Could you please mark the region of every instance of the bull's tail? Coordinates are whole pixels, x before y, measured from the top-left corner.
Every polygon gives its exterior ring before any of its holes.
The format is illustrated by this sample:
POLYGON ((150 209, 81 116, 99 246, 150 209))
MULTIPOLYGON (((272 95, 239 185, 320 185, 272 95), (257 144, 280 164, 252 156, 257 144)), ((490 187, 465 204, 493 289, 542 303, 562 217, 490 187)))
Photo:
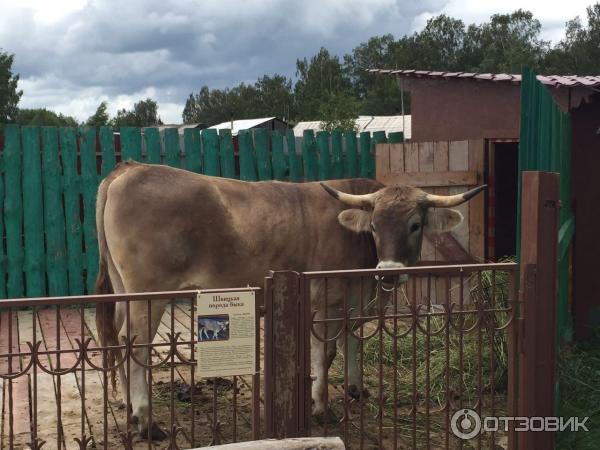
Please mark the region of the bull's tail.
MULTIPOLYGON (((95 285, 94 294, 108 294, 113 293, 113 289, 108 270, 109 260, 110 256, 104 230, 104 211, 107 198, 107 192, 111 177, 109 176, 100 185, 98 192, 96 214, 96 220, 99 249, 99 270, 95 285)), ((96 326, 100 343, 104 347, 118 345, 118 334, 115 324, 115 302, 96 302, 96 326)), ((120 350, 106 350, 106 360, 105 367, 114 367, 120 350)), ((115 368, 111 372, 111 384, 113 389, 113 393, 116 393, 117 377, 115 368)))

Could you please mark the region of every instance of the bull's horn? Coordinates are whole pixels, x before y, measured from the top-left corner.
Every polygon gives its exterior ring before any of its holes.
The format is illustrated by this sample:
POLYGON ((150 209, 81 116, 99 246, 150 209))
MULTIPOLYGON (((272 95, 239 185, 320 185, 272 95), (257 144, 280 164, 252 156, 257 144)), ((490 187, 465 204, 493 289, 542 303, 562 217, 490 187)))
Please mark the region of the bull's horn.
POLYGON ((427 194, 425 200, 430 206, 437 207, 451 207, 459 205, 469 200, 488 186, 486 185, 482 185, 463 193, 454 195, 446 196, 435 195, 431 194, 427 194))
POLYGON ((374 193, 369 194, 359 195, 349 194, 335 190, 324 183, 320 183, 323 188, 333 197, 350 206, 361 207, 368 206, 372 206, 374 199, 374 193))

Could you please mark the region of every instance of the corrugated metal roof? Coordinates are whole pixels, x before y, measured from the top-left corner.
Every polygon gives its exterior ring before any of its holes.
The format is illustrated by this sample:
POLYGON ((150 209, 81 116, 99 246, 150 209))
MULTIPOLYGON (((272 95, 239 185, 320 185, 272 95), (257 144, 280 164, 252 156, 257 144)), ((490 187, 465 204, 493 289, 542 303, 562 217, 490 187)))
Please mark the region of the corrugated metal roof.
MULTIPOLYGON (((521 81, 521 74, 504 74, 457 72, 443 72, 439 71, 409 70, 371 69, 367 71, 374 74, 393 75, 401 77, 414 78, 443 79, 467 79, 498 82, 509 82, 518 85, 521 81)), ((537 79, 543 84, 554 87, 574 87, 578 86, 589 87, 595 87, 600 86, 600 76, 555 75, 538 75, 537 79)))
MULTIPOLYGON (((355 122, 359 133, 365 131, 371 132, 378 131, 384 131, 388 134, 392 132, 401 132, 405 130, 405 139, 410 139, 411 135, 411 115, 399 116, 359 116, 355 122)), ((295 137, 301 138, 305 130, 313 129, 316 132, 321 130, 321 121, 307 121, 305 122, 299 122, 293 129, 295 137)))
POLYGON ((221 130, 222 129, 231 129, 233 136, 237 135, 240 130, 244 130, 253 128, 264 123, 272 120, 277 117, 269 117, 267 118, 250 119, 236 120, 233 121, 233 129, 232 126, 232 122, 228 121, 209 127, 211 129, 221 130))

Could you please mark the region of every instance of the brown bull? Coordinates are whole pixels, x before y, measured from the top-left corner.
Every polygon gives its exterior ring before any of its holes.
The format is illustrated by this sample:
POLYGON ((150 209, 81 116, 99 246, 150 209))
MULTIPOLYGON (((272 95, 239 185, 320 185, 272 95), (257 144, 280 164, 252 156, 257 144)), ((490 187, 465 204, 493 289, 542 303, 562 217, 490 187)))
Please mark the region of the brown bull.
MULTIPOLYGON (((436 196, 408 186, 385 187, 376 181, 363 179, 331 181, 322 186, 317 183, 246 182, 205 176, 169 167, 128 162, 118 165, 99 186, 97 205, 97 226, 100 251, 100 272, 96 283, 98 293, 120 293, 209 288, 225 288, 251 285, 260 286, 269 270, 320 270, 403 267, 414 264, 419 256, 425 226, 440 231, 452 229, 463 220, 459 212, 441 207, 455 206, 468 200, 484 187, 454 196, 436 196)), ((131 400, 125 398, 142 435, 160 439, 164 434, 155 425, 148 431, 148 388, 145 368, 131 361, 131 400)), ((126 335, 124 303, 98 304, 96 319, 102 345, 115 345, 126 335)), ((153 340, 167 301, 153 302, 149 336, 145 301, 130 304, 131 336, 136 336, 136 344, 153 340)), ((335 341, 325 350, 322 343, 313 342, 311 353, 316 379, 313 385, 314 413, 321 414, 325 408, 325 392, 324 376, 335 354, 335 341)), ((360 284, 340 281, 328 283, 328 313, 330 318, 340 308, 344 295, 349 295, 351 305, 359 302, 360 284)), ((360 380, 356 359, 356 340, 348 339, 349 384, 354 391, 360 380)), ((311 287, 311 307, 323 314, 325 293, 322 283, 311 287)), ((138 360, 147 361, 147 349, 137 347, 134 351, 138 360)), ((336 336, 335 326, 328 326, 328 335, 336 336)), ((119 370, 123 382, 125 373, 119 370)))

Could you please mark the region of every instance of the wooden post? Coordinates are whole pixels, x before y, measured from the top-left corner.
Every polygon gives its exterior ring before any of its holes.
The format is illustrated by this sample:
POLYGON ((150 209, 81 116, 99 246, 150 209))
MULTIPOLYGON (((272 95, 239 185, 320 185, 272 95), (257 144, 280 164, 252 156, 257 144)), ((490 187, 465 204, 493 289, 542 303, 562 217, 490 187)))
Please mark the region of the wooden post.
POLYGON ((286 136, 287 149, 289 162, 289 181, 294 182, 298 182, 302 181, 302 162, 296 152, 295 140, 295 136, 292 129, 287 131, 286 136))
POLYGON ((270 438, 284 438, 299 437, 307 434, 309 425, 307 419, 310 415, 306 410, 310 372, 310 356, 308 343, 309 329, 306 320, 306 307, 311 307, 303 302, 300 293, 300 279, 298 273, 291 271, 271 272, 271 277, 267 279, 265 298, 266 315, 265 322, 265 403, 266 435, 270 438))
POLYGON ((316 135, 319 154, 318 163, 319 180, 326 180, 331 178, 330 173, 330 160, 329 141, 330 133, 326 131, 319 131, 316 135))
MULTIPOLYGON (((158 129, 154 127, 144 128, 144 140, 146 151, 146 162, 152 164, 159 164, 162 162, 161 155, 161 149, 160 134, 158 129)), ((112 141, 112 135, 111 137, 111 143, 112 141)))
POLYGON ((284 155, 283 134, 279 130, 274 130, 271 135, 272 151, 272 157, 273 179, 282 181, 286 180, 286 176, 288 171, 288 165, 284 155))
POLYGON ((221 177, 232 178, 236 178, 235 173, 235 160, 233 143, 233 139, 231 134, 231 130, 227 129, 221 129, 219 132, 220 149, 221 177))
POLYGON ((272 173, 271 158, 269 148, 269 134, 267 129, 263 128, 257 128, 253 130, 257 165, 258 175, 260 181, 273 180, 272 173))
MULTIPOLYGON (((258 177, 257 176, 253 147, 252 136, 248 130, 240 130, 238 134, 239 153, 240 175, 240 179, 246 181, 257 181, 258 177)), ((205 153, 206 149, 204 149, 205 153)))
POLYGON ((173 128, 168 128, 164 130, 164 133, 165 163, 170 166, 178 168, 181 167, 181 155, 179 141, 179 134, 177 129, 173 128))
POLYGON ((217 133, 215 129, 206 129, 202 131, 201 136, 204 160, 203 162, 204 174, 212 176, 220 176, 219 151, 219 141, 217 133))
POLYGON ((197 173, 202 173, 202 155, 200 129, 184 129, 184 139, 185 165, 187 170, 197 173))
MULTIPOLYGON (((521 247, 520 257, 521 271, 520 296, 522 308, 520 334, 518 403, 517 407, 518 417, 548 417, 555 416, 555 382, 556 360, 557 251, 559 216, 559 174, 539 172, 523 172, 522 184, 521 247)), ((554 449, 555 437, 554 432, 518 432, 517 437, 519 449, 554 449)))
POLYGON ((303 130, 302 151, 304 166, 304 181, 314 181, 318 180, 317 150, 317 145, 315 139, 315 135, 313 130, 303 130))

